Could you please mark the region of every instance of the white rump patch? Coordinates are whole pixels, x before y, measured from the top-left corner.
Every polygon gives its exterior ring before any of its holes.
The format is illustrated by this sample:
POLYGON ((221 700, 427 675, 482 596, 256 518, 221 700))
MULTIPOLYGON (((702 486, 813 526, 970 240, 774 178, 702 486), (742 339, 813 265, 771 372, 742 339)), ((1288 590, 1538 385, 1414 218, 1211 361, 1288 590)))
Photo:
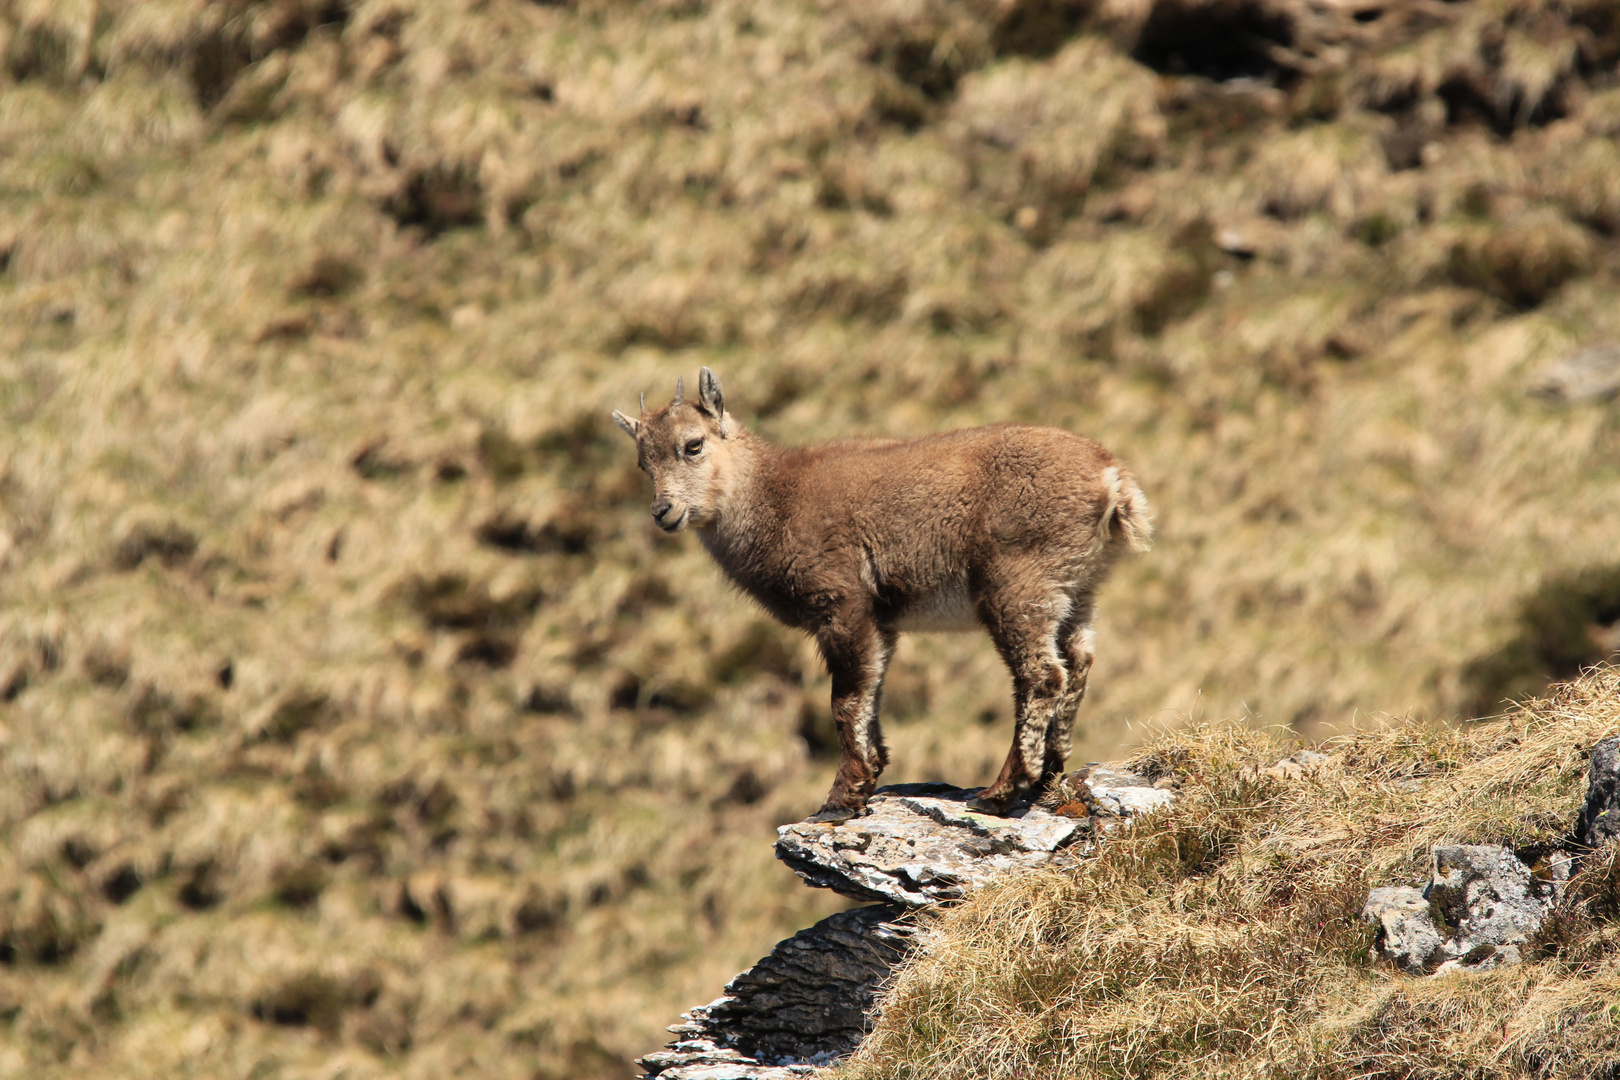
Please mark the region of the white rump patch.
POLYGON ((969 632, 980 628, 974 603, 965 581, 958 580, 949 583, 932 593, 921 598, 905 610, 897 622, 897 629, 909 632, 969 632))

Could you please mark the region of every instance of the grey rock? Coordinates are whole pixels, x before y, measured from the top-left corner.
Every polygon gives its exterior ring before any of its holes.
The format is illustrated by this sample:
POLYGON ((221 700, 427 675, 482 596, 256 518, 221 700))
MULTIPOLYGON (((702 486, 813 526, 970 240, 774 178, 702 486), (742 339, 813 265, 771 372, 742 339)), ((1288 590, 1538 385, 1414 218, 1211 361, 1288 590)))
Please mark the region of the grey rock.
POLYGON ((1362 915, 1379 927, 1378 950, 1404 970, 1414 973, 1486 970, 1522 960, 1521 948, 1540 927, 1567 874, 1567 862, 1558 860, 1547 878, 1537 877, 1510 849, 1489 845, 1455 845, 1434 848, 1432 878, 1425 889, 1396 887, 1371 890, 1362 915))
POLYGON ((1481 972, 1519 963, 1524 959, 1520 947, 1513 944, 1494 945, 1482 945, 1464 956, 1443 961, 1433 972, 1437 976, 1463 972, 1481 972))
POLYGON ((771 954, 729 982, 721 999, 691 1010, 670 1031, 681 1038, 640 1061, 648 1076, 664 1080, 784 1080, 791 1076, 805 1076, 852 1050, 869 1029, 872 1007, 893 966, 910 950, 913 931, 898 907, 879 905, 838 913, 778 944, 771 954))
POLYGON ((1549 364, 1540 370, 1530 392, 1535 395, 1558 403, 1571 404, 1584 401, 1605 400, 1620 395, 1620 342, 1609 342, 1582 349, 1549 364))
POLYGON ((1589 775, 1589 787, 1585 803, 1577 818, 1572 837, 1575 844, 1582 848, 1593 849, 1620 838, 1620 734, 1602 740, 1593 747, 1589 775))
POLYGON ((894 966, 912 948, 914 928, 903 919, 908 910, 961 897, 998 874, 1036 866, 1094 850, 1095 839, 1141 813, 1171 805, 1175 793, 1139 775, 1095 764, 1063 778, 1050 799, 1052 810, 1024 805, 1006 817, 977 813, 965 805, 977 791, 940 784, 897 785, 875 792, 866 815, 837 825, 794 824, 780 828, 776 854, 810 884, 879 904, 839 913, 780 943, 770 955, 732 980, 721 998, 684 1014, 683 1022, 669 1028, 678 1040, 641 1060, 646 1077, 661 1080, 783 1080, 810 1075, 853 1049, 869 1029, 873 1005, 894 966))
POLYGON ((912 908, 957 899, 997 874, 1047 863, 1054 852, 1085 837, 1086 829, 1080 820, 1029 808, 1018 816, 1005 818, 977 813, 964 804, 976 792, 940 784, 916 784, 881 788, 870 800, 867 814, 840 824, 793 823, 779 828, 775 854, 812 886, 829 888, 852 899, 880 901, 912 908))
POLYGON ((779 827, 775 854, 812 886, 828 888, 850 898, 916 907, 959 899, 1000 874, 1040 866, 1086 851, 1097 835, 1138 814, 1172 804, 1174 792, 1155 787, 1149 779, 1096 764, 1064 779, 1076 797, 1056 812, 1024 805, 1005 817, 972 811, 965 803, 978 791, 941 784, 897 785, 880 789, 871 797, 867 814, 839 824, 797 823, 779 827))
POLYGON ((1104 833, 1139 815, 1170 807, 1175 801, 1175 791, 1156 783, 1147 777, 1107 765, 1094 763, 1064 779, 1076 789, 1076 796, 1092 814, 1094 829, 1104 833))
POLYGON ((647 1071, 644 1077, 660 1080, 786 1080, 814 1075, 824 1063, 775 1066, 736 1054, 711 1040, 689 1040, 673 1045, 669 1050, 648 1055, 639 1062, 647 1071))
MULTIPOLYGON (((795 1080, 795 1078, 812 1076, 818 1071, 818 1065, 795 1065, 776 1068, 746 1059, 732 1061, 723 1060, 724 1051, 707 1041, 688 1044, 695 1047, 706 1047, 713 1053, 689 1053, 681 1056, 684 1060, 656 1066, 656 1071, 650 1071, 646 1075, 660 1080, 795 1080)), ((653 1054, 642 1060, 643 1067, 654 1070, 653 1063, 673 1056, 668 1054, 653 1054)))
POLYGON ((1541 925, 1557 891, 1557 882, 1535 878, 1530 869, 1508 848, 1485 845, 1459 845, 1434 848, 1434 871, 1427 895, 1432 908, 1442 913, 1447 923, 1456 930, 1440 947, 1445 959, 1471 971, 1518 961, 1517 946, 1523 944, 1541 925))
POLYGON ((1379 947, 1381 952, 1404 970, 1422 972, 1429 958, 1440 948, 1443 938, 1429 910, 1429 903, 1422 888, 1412 887, 1386 887, 1371 890, 1362 913, 1363 917, 1379 927, 1379 947))
POLYGON ((1435 847, 1430 881, 1424 889, 1396 887, 1371 890, 1362 916, 1378 926, 1378 950, 1407 972, 1440 974, 1459 971, 1481 971, 1522 961, 1524 946, 1542 925, 1551 906, 1560 896, 1578 855, 1620 838, 1620 734, 1598 742, 1592 750, 1587 797, 1566 843, 1538 862, 1534 870, 1508 848, 1486 845, 1456 845, 1435 847))

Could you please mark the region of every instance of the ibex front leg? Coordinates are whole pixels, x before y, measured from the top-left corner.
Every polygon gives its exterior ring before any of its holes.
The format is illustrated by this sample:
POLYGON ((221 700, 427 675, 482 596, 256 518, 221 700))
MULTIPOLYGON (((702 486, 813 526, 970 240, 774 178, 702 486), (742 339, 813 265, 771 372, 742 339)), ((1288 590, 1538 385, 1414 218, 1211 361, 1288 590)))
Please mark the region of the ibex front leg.
POLYGON ((821 810, 806 820, 815 823, 839 823, 862 813, 888 758, 878 718, 883 680, 895 644, 895 634, 881 630, 869 617, 840 619, 818 633, 818 642, 832 678, 832 707, 840 745, 840 760, 834 783, 821 810))

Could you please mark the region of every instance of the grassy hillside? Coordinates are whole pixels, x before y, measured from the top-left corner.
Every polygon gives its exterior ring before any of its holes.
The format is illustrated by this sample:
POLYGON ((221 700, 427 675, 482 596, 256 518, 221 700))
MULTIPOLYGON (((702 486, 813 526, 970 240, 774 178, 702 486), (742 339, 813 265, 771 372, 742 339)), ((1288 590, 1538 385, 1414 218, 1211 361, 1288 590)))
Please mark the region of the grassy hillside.
POLYGON ((1370 888, 1426 881, 1438 843, 1500 843, 1534 859, 1546 856, 1568 836, 1586 794, 1589 749, 1620 728, 1620 672, 1607 667, 1508 717, 1472 727, 1365 730, 1331 739, 1323 768, 1293 781, 1266 773, 1286 746, 1267 735, 1230 727, 1171 733, 1139 751, 1134 763, 1151 774, 1181 781, 1178 804, 1072 869, 1017 876, 938 916, 927 951, 902 971, 868 1043, 835 1074, 841 1078, 1094 1077, 1577 1078, 1610 1075, 1620 1053, 1620 848, 1612 844, 1584 861, 1526 952, 1528 962, 1483 973, 1413 978, 1376 957, 1373 928, 1358 917, 1370 888))
MULTIPOLYGON (((811 650, 722 587, 692 538, 656 535, 630 448, 607 416, 709 364, 740 418, 784 442, 1028 419, 1090 433, 1129 460, 1160 515, 1158 548, 1122 568, 1103 600, 1099 656, 1075 757, 1118 753, 1142 722, 1244 716, 1310 733, 1382 712, 1432 718, 1479 713, 1611 651, 1620 607, 1620 413, 1612 402, 1556 404, 1528 395, 1543 364, 1619 333, 1620 23, 1607 0, 1321 5, 1285 0, 791 0, 538 4, 509 0, 0 0, 0 1074, 618 1075, 676 1013, 831 906, 770 862, 771 826, 813 810, 831 774, 827 685, 811 650)), ((967 636, 904 642, 885 699, 896 779, 987 780, 1011 737, 1008 683, 987 641, 967 636)))

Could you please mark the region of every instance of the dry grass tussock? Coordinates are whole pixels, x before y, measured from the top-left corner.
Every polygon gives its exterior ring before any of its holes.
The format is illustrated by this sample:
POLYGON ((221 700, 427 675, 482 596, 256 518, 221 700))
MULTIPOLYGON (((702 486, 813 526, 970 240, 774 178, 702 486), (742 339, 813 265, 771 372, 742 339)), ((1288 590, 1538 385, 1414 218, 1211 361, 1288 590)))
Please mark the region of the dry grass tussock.
MULTIPOLYGON (((1104 600, 1099 657, 1076 757, 1114 756, 1136 721, 1245 715, 1315 733, 1369 714, 1482 715, 1620 647, 1620 412, 1603 400, 1556 408, 1524 394, 1545 362, 1620 333, 1613 138, 1620 129, 1620 25, 1608 0, 1318 3, 1314 0, 671 0, 534 4, 513 0, 0 0, 0 1069, 0 1075, 351 1073, 617 1076, 676 1013, 832 906, 770 863, 771 826, 813 809, 831 770, 827 682, 811 649, 724 590, 694 541, 650 529, 645 482, 608 414, 709 364, 739 417, 783 442, 1029 420, 1093 434, 1131 462, 1160 515, 1156 551, 1122 567, 1104 600)), ((965 636, 904 641, 884 697, 896 779, 986 780, 1007 746, 1009 682, 987 640, 965 636)))
POLYGON ((1373 930, 1357 918, 1369 888, 1425 879, 1432 846, 1447 843, 1503 843, 1534 859, 1563 842, 1585 795, 1587 750, 1620 727, 1620 672, 1603 668, 1503 718, 1471 726, 1368 730, 1339 736, 1322 746, 1332 757, 1319 771, 1291 781, 1263 772, 1290 744, 1246 728, 1214 727, 1165 734, 1138 753, 1139 767, 1180 781, 1180 804, 1106 845, 1099 856, 1070 870, 1018 877, 938 917, 926 953, 903 970, 883 1006, 878 1028, 840 1078, 913 1077, 1586 1077, 1606 1074, 1620 1055, 1620 876, 1620 852, 1606 848, 1584 864, 1537 940, 1531 963, 1481 974, 1421 979, 1398 973, 1373 952, 1373 930))

